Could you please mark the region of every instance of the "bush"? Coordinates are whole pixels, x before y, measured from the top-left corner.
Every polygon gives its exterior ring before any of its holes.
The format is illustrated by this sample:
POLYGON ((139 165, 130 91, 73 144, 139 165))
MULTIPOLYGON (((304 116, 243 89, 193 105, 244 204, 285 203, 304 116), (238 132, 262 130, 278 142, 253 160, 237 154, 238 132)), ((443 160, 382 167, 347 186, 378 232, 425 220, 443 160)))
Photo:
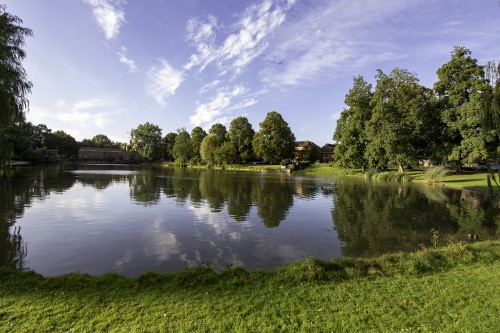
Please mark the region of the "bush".
POLYGON ((430 183, 436 183, 441 179, 448 175, 449 171, 449 170, 442 166, 439 166, 435 167, 430 167, 423 175, 424 179, 426 180, 430 183))

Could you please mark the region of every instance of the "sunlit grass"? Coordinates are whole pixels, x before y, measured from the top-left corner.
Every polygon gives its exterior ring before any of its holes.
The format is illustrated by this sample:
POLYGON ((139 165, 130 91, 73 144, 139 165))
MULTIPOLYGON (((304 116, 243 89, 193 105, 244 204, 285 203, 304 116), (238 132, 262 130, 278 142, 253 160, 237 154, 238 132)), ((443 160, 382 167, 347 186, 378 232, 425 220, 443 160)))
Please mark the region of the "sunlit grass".
POLYGON ((340 332, 494 332, 500 325, 500 298, 500 241, 471 244, 457 244, 441 249, 433 249, 407 254, 392 254, 373 259, 339 259, 331 261, 308 259, 303 262, 277 268, 271 271, 248 271, 233 267, 217 273, 207 266, 189 269, 173 274, 148 273, 134 279, 127 279, 112 273, 97 277, 75 274, 49 278, 28 272, 0 270, 0 327, 2 332, 159 332, 163 331, 218 332, 299 332, 340 332))

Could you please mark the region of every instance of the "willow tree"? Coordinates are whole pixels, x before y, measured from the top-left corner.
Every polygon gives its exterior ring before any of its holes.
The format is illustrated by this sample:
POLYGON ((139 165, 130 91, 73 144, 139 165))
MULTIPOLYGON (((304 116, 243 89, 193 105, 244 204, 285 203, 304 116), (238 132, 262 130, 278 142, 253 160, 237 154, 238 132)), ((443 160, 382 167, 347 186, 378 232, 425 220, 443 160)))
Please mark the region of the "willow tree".
POLYGON ((29 105, 27 96, 31 92, 32 84, 28 79, 24 68, 21 63, 26 58, 26 53, 23 48, 25 44, 25 37, 32 36, 32 31, 21 26, 22 21, 19 17, 12 15, 6 11, 6 5, 0 5, 0 165, 5 165, 10 159, 10 146, 8 143, 7 131, 13 124, 22 120, 29 105))

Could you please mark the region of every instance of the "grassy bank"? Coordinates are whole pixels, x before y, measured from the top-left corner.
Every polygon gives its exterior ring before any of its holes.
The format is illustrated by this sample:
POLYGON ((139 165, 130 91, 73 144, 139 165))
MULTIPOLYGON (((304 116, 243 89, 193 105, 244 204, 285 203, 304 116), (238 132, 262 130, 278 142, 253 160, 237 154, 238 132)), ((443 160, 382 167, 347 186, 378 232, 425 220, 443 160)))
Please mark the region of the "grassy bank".
POLYGON ((50 278, 46 278, 31 272, 0 270, 0 332, 137 332, 181 331, 218 332, 238 331, 267 332, 276 331, 333 332, 493 332, 500 326, 500 241, 469 244, 454 244, 448 247, 407 254, 392 254, 369 260, 340 259, 326 262, 310 259, 270 271, 247 271, 237 268, 229 268, 221 272, 215 272, 208 267, 190 268, 174 274, 146 274, 134 279, 128 279, 112 274, 95 277, 73 274, 50 278))
MULTIPOLYGON (((384 180, 397 179, 400 174, 396 171, 383 172, 373 175, 369 175, 369 171, 363 172, 359 169, 352 170, 333 167, 325 165, 313 165, 302 170, 295 171, 294 174, 298 175, 309 176, 327 177, 338 176, 346 176, 365 177, 369 176, 373 179, 382 178, 379 180, 384 180)), ((480 190, 488 190, 487 178, 488 172, 482 171, 465 171, 461 173, 456 173, 452 171, 445 176, 437 180, 436 184, 453 187, 459 187, 480 190)), ((411 179, 412 182, 416 182, 425 183, 429 181, 425 176, 425 171, 413 171, 411 170, 405 173, 407 179, 411 179)), ((496 192, 500 192, 500 187, 493 183, 493 190, 496 192)))

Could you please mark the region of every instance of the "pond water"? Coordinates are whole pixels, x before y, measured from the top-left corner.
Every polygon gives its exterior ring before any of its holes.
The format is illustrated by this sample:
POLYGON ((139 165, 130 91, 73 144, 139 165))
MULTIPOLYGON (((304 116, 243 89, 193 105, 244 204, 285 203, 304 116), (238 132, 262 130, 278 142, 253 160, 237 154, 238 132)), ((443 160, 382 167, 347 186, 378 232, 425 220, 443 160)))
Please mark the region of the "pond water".
POLYGON ((10 179, 0 179, 0 266, 33 270, 47 276, 76 272, 98 275, 107 272, 116 272, 130 277, 149 271, 170 272, 207 262, 219 270, 231 264, 251 269, 267 269, 313 256, 322 259, 341 257, 367 257, 395 251, 412 251, 431 246, 431 229, 436 231, 441 245, 451 240, 466 240, 471 233, 481 239, 499 239, 500 213, 497 205, 471 192, 437 187, 368 182, 362 179, 344 178, 330 179, 306 178, 275 172, 222 171, 173 168, 153 168, 119 165, 58 165, 17 167, 10 179))

